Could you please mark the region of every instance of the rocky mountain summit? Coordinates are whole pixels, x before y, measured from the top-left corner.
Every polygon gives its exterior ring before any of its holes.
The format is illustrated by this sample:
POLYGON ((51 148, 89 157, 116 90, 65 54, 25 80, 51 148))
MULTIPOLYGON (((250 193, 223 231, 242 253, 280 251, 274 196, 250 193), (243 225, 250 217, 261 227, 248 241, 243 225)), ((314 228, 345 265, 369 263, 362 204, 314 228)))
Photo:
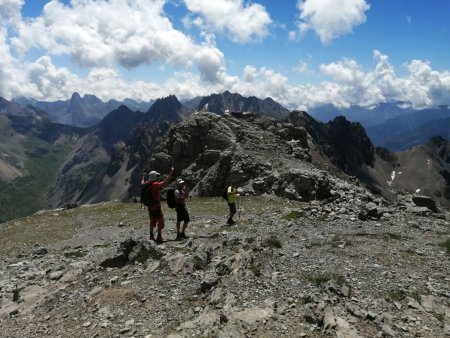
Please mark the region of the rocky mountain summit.
POLYGON ((361 125, 339 117, 325 124, 316 121, 305 112, 293 111, 287 119, 281 121, 250 114, 235 113, 223 116, 211 113, 198 113, 171 129, 167 135, 155 149, 148 167, 163 173, 168 171, 171 165, 175 163, 176 174, 181 175, 193 188, 193 192, 199 196, 218 196, 232 177, 247 193, 256 195, 269 194, 301 201, 332 199, 338 198, 335 187, 345 182, 354 185, 362 184, 367 188, 391 202, 398 200, 402 194, 412 194, 420 191, 438 201, 446 209, 450 204, 445 192, 447 185, 445 178, 450 164, 438 154, 448 152, 448 142, 443 140, 440 147, 428 147, 427 155, 419 156, 414 155, 417 151, 400 154, 393 154, 384 149, 374 147, 361 125), (429 162, 427 173, 421 176, 419 171, 414 175, 414 169, 429 162), (407 163, 416 163, 408 168, 407 163), (422 179, 407 179, 420 176, 422 179))
POLYGON ((175 212, 163 206, 167 224, 164 234, 168 241, 158 246, 148 240, 147 214, 136 205, 111 202, 65 210, 43 211, 33 216, 0 224, 0 329, 6 337, 53 337, 68 336, 87 337, 122 336, 145 337, 402 337, 448 337, 450 333, 450 257, 450 224, 447 214, 435 214, 429 209, 419 217, 411 199, 389 209, 377 207, 377 198, 367 192, 355 191, 352 186, 341 186, 338 191, 343 200, 300 202, 272 197, 240 196, 238 225, 225 227, 226 203, 218 198, 192 198, 187 202, 193 219, 187 230, 189 239, 175 242, 175 212), (350 206, 356 203, 368 211, 368 217, 362 220, 350 206))
POLYGON ((221 115, 231 112, 249 112, 278 119, 286 118, 289 113, 289 110, 270 98, 260 99, 254 96, 248 97, 244 97, 237 93, 231 93, 228 91, 218 94, 214 94, 202 98, 196 107, 196 111, 203 112, 212 112, 221 115))

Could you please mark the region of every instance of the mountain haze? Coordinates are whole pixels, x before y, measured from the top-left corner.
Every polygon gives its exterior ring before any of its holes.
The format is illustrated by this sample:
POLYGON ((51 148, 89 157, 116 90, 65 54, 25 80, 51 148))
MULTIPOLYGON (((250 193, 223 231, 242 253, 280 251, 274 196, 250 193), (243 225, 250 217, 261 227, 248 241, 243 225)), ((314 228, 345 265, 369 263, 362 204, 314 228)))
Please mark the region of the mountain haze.
POLYGON ((449 118, 432 120, 425 123, 411 130, 406 132, 400 133, 384 141, 383 143, 385 147, 393 151, 404 151, 411 148, 415 146, 422 145, 426 144, 429 139, 435 136, 439 136, 445 139, 450 140, 450 116, 449 118))
POLYGON ((386 102, 382 103, 379 103, 372 107, 364 107, 356 105, 353 105, 347 108, 339 108, 329 104, 316 107, 310 110, 310 114, 319 121, 327 122, 339 116, 344 116, 348 120, 354 122, 359 122, 363 127, 367 128, 384 122, 387 120, 397 116, 404 115, 414 112, 414 110, 409 102, 386 102))
MULTIPOLYGON (((407 140, 402 144, 402 137, 408 133, 412 133, 426 123, 439 120, 450 118, 450 107, 443 106, 437 108, 420 110, 407 114, 394 117, 380 124, 372 126, 367 128, 367 133, 375 145, 383 147, 387 147, 391 144, 396 146, 390 150, 396 151, 408 149, 407 148, 412 145, 416 145, 419 143, 411 144, 407 140)), ((435 135, 426 135, 430 137, 435 135)))
POLYGON ((97 123, 111 111, 116 109, 121 105, 126 105, 130 110, 146 112, 153 102, 139 102, 130 99, 126 99, 122 102, 115 100, 111 100, 104 102, 95 96, 93 95, 85 95, 82 97, 76 92, 74 92, 69 100, 63 101, 49 102, 23 98, 23 97, 15 99, 14 101, 23 105, 28 105, 36 107, 46 112, 57 122, 70 125, 84 127, 89 127, 94 125, 97 123))

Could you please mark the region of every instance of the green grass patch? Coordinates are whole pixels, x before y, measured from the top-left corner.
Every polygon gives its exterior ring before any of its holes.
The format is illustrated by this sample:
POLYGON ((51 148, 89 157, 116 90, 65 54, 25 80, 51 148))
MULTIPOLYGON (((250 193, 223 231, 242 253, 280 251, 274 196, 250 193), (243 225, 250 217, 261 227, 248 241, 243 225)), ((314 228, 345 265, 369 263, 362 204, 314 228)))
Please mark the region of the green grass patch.
POLYGON ((179 253, 186 254, 192 253, 194 251, 191 248, 183 246, 175 246, 171 248, 171 250, 179 253))
POLYGON ((95 244, 94 247, 97 248, 106 248, 111 247, 111 243, 107 242, 105 242, 101 244, 95 244))
POLYGON ((272 248, 276 248, 281 249, 282 247, 282 243, 275 235, 271 235, 268 239, 268 246, 272 248))
POLYGON ((283 220, 291 221, 292 220, 296 220, 302 217, 302 212, 300 211, 292 211, 287 214, 283 216, 282 217, 283 220))
POLYGON ((345 277, 341 275, 334 275, 334 279, 339 286, 348 285, 348 283, 345 277))
POLYGON ((262 275, 260 267, 254 264, 252 264, 249 266, 249 270, 253 272, 253 273, 256 277, 260 277, 262 275))
POLYGON ((328 273, 318 273, 320 274, 315 274, 308 276, 308 280, 315 285, 319 287, 320 286, 331 280, 333 277, 333 275, 328 273))
POLYGON ((444 248, 446 250, 447 254, 450 254, 450 238, 447 238, 444 242, 440 243, 440 246, 444 248))
POLYGON ((195 270, 201 270, 205 268, 206 266, 202 259, 196 256, 194 256, 193 259, 193 266, 195 270))
POLYGON ((388 293, 387 297, 393 301, 401 301, 405 299, 408 295, 405 291, 401 290, 390 290, 388 293))

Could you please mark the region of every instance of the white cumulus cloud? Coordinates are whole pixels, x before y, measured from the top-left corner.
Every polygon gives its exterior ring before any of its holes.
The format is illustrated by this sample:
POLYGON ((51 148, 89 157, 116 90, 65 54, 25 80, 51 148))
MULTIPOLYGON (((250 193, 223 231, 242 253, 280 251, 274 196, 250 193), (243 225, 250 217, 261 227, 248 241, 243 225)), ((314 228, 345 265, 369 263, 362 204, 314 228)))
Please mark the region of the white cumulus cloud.
POLYGON ((222 52, 216 48, 204 48, 198 51, 195 56, 195 59, 202 77, 204 80, 212 83, 216 83, 221 81, 225 75, 224 56, 222 52))
POLYGON ((24 3, 24 0, 0 0, 0 26, 8 21, 16 21, 16 19, 20 18, 20 10, 24 3))
POLYGON ((19 51, 25 52, 33 47, 42 48, 55 55, 66 54, 81 66, 93 67, 118 64, 125 67, 130 68, 160 60, 173 64, 185 66, 190 64, 191 51, 199 48, 190 37, 175 29, 163 12, 165 1, 161 0, 146 1, 142 0, 111 0, 107 1, 72 1, 69 6, 57 1, 51 1, 44 8, 42 16, 21 24, 17 35, 13 40, 13 45, 19 51))
POLYGON ((300 12, 299 17, 300 21, 299 26, 300 31, 304 34, 307 30, 313 30, 319 37, 322 43, 328 43, 332 40, 338 37, 352 32, 354 27, 363 23, 366 21, 365 11, 369 10, 370 6, 365 0, 298 0, 297 7, 300 12))
MULTIPOLYGON (((52 63, 52 56, 67 55, 75 63, 90 70, 91 74, 101 73, 106 69, 112 70, 120 66, 129 69, 160 61, 184 69, 196 67, 200 75, 200 80, 209 83, 228 82, 230 77, 226 77, 224 55, 215 45, 214 35, 206 32, 202 35, 204 42, 198 43, 185 33, 174 28, 163 10, 166 0, 107 0, 91 1, 73 0, 68 5, 56 0, 50 1, 45 5, 42 15, 32 19, 22 20, 19 13, 24 1, 14 0, 2 0, 2 11, 11 16, 18 15, 15 25, 14 34, 8 36, 7 27, 1 31, 0 50, 1 61, 0 68, 0 94, 8 97, 20 95, 32 96, 36 98, 60 99, 58 92, 66 94, 70 87, 69 83, 73 84, 72 90, 82 93, 82 89, 76 87, 81 84, 75 80, 77 76, 69 76, 67 69, 57 69, 52 63), (36 49, 46 51, 46 56, 36 61, 26 61, 26 55, 36 49), (14 82, 12 74, 18 79, 22 73, 24 81, 21 85, 14 82), (57 88, 53 90, 49 87, 52 82, 57 88), (31 76, 27 79, 32 85, 26 84, 26 76, 31 76), (66 83, 62 84, 63 78, 68 78, 66 83)), ((149 91, 147 97, 155 92, 162 93, 161 89, 152 84, 148 88, 138 81, 138 87, 149 91)), ((121 81, 120 85, 124 88, 128 87, 128 81, 121 81)), ((143 92, 130 91, 141 97, 143 92)), ((119 77, 114 75, 114 81, 119 81, 119 77)))
POLYGON ((272 22, 269 14, 263 6, 257 3, 251 2, 244 3, 244 0, 216 0, 212 1, 194 0, 183 0, 190 11, 199 15, 191 19, 190 23, 210 32, 217 32, 227 34, 233 41, 244 44, 255 40, 259 40, 267 36, 269 32, 269 26, 272 22))

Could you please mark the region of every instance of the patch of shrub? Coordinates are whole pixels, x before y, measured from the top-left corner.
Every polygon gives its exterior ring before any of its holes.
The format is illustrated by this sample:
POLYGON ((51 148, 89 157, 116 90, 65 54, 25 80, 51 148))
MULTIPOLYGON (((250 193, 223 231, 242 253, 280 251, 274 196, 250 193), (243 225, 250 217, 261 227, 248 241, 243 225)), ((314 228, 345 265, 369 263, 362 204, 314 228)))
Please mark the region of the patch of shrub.
POLYGON ((312 275, 308 277, 309 281, 313 283, 315 285, 319 287, 327 282, 332 279, 333 276, 332 275, 327 273, 322 273, 324 274, 318 274, 312 275))
POLYGON ((441 245, 442 247, 446 249, 447 254, 450 254, 450 238, 447 238, 446 241, 442 242, 441 245))
POLYGON ((78 251, 74 251, 64 252, 64 257, 69 258, 79 258, 84 257, 88 254, 87 253, 83 251, 77 250, 78 251))
POLYGON ((253 272, 256 277, 258 277, 262 275, 260 268, 260 267, 254 264, 252 264, 249 266, 249 270, 253 272))
POLYGON ((282 244, 280 240, 274 235, 271 235, 268 239, 268 246, 272 248, 282 248, 282 244))
POLYGON ((287 214, 283 216, 282 217, 283 220, 289 220, 287 221, 299 219, 302 215, 302 212, 300 211, 292 211, 287 214))
POLYGON ((392 300, 393 301, 400 301, 404 300, 407 296, 407 294, 405 291, 401 290, 390 290, 388 293, 388 298, 392 300))

